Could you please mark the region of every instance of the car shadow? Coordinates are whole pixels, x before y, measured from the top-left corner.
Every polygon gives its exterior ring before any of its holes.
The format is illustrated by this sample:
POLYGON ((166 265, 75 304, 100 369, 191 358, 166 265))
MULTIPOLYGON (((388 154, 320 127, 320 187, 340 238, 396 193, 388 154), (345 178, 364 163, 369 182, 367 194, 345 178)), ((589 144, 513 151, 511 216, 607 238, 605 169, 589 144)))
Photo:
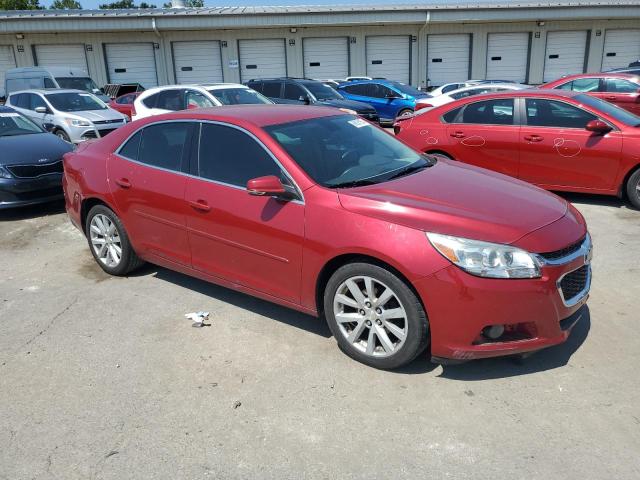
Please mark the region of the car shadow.
POLYGON ((331 333, 325 321, 320 319, 249 295, 177 272, 149 264, 146 265, 131 275, 152 275, 156 278, 199 293, 220 301, 233 305, 259 315, 326 338, 331 337, 331 333))
POLYGON ((613 207, 618 208, 626 208, 630 210, 634 209, 623 199, 614 196, 610 196, 590 194, 563 192, 553 192, 569 202, 579 204, 596 205, 613 207))
POLYGON ((30 219, 63 213, 65 212, 65 204, 63 198, 52 202, 0 210, 0 222, 11 221, 17 221, 30 219))

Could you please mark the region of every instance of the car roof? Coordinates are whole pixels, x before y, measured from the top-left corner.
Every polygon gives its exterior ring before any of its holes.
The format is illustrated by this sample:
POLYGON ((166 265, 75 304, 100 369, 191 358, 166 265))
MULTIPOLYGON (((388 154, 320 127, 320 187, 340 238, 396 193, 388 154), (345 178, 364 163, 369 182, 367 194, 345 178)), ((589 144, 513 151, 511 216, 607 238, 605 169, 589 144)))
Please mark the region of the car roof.
POLYGON ((530 86, 522 84, 516 83, 488 83, 484 84, 476 84, 463 87, 448 92, 443 95, 449 95, 454 93, 467 91, 486 88, 501 88, 506 89, 511 91, 515 90, 519 90, 531 88, 530 86))
POLYGON ((143 92, 144 94, 176 89, 187 88, 197 88, 209 90, 215 89, 236 88, 243 88, 245 89, 249 87, 242 84, 236 83, 207 83, 205 84, 175 84, 158 86, 147 89, 143 92))
POLYGON ((292 122, 309 119, 327 117, 347 114, 335 108, 318 106, 264 104, 258 105, 252 104, 250 105, 243 105, 221 106, 201 109, 180 111, 148 118, 181 119, 191 119, 208 120, 229 121, 230 123, 249 124, 260 127, 292 122))
POLYGON ((488 93, 476 96, 469 97, 465 97, 465 101, 467 98, 472 99, 495 97, 500 97, 504 96, 511 97, 515 96, 522 97, 532 96, 543 97, 555 97, 572 98, 579 95, 585 94, 584 92, 580 92, 568 90, 549 89, 541 88, 526 88, 528 89, 511 90, 488 93))
POLYGON ((22 93, 36 93, 45 95, 49 94, 60 93, 72 93, 91 94, 83 90, 71 89, 29 89, 27 90, 22 90, 16 91, 11 93, 11 95, 22 93))
POLYGON ((12 69, 7 72, 10 76, 14 74, 27 73, 35 73, 48 72, 54 76, 68 74, 74 76, 90 77, 87 71, 79 68, 74 67, 56 66, 33 66, 31 67, 20 67, 12 69))
POLYGON ((555 83, 560 81, 564 81, 577 79, 584 78, 599 78, 604 77, 611 78, 634 79, 639 76, 632 74, 628 73, 616 72, 599 72, 597 73, 590 73, 569 75, 565 76, 553 81, 547 83, 555 83))

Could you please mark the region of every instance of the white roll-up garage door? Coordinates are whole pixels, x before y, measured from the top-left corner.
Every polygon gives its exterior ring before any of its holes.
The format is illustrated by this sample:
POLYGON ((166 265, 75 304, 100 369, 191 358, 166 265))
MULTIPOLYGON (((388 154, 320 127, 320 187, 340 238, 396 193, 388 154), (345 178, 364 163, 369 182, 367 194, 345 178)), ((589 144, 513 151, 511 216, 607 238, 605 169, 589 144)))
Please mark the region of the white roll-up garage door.
POLYGON ((517 33, 491 33, 488 35, 487 58, 487 68, 486 79, 492 79, 508 80, 522 83, 526 82, 529 50, 529 44, 530 34, 525 32, 517 33))
POLYGON ((471 36, 468 34, 436 34, 428 36, 427 45, 427 77, 431 86, 440 86, 447 83, 464 81, 469 79, 470 61, 470 52, 471 36))
POLYGON ((584 71, 587 37, 587 31, 557 31, 553 32, 548 32, 547 37, 544 72, 543 78, 544 82, 552 81, 567 75, 583 73, 584 71))
POLYGON ((56 66, 78 68, 88 72, 85 49, 84 44, 75 44, 73 45, 35 45, 34 49, 36 65, 41 66, 56 66))
POLYGON ((15 59, 13 49, 13 47, 9 46, 0 46, 0 97, 5 97, 5 75, 7 70, 11 69, 16 67, 15 59))
POLYGON ((105 44, 105 51, 108 73, 109 83, 140 83, 143 87, 148 88, 153 87, 158 85, 154 48, 152 43, 120 43, 116 44, 105 44))
POLYGON ((349 74, 349 50, 348 37, 332 37, 327 38, 303 38, 304 77, 318 79, 345 79, 349 74))
POLYGON ((609 70, 614 68, 627 67, 630 63, 640 59, 640 29, 621 29, 619 30, 607 30, 605 36, 602 66, 603 71, 609 70))
POLYGON ((247 81, 251 79, 266 78, 283 77, 287 75, 286 61, 285 40, 280 38, 278 39, 269 39, 239 40, 240 73, 242 81, 247 81))
POLYGON ((409 36, 366 36, 366 49, 367 75, 374 78, 384 78, 410 84, 410 49, 411 45, 409 36))
POLYGON ((223 81, 223 76, 220 46, 220 41, 186 41, 184 42, 174 42, 172 46, 174 66, 177 84, 219 83, 223 81))

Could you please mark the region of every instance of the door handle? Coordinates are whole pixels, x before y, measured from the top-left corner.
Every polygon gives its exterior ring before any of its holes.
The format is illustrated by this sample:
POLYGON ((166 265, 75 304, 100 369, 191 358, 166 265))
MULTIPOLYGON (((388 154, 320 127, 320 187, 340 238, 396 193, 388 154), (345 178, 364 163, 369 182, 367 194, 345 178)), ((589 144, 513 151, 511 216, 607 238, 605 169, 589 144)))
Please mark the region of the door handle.
POLYGON ((529 142, 539 142, 543 140, 543 137, 536 135, 528 135, 530 136, 525 136, 524 139, 525 140, 529 142))
POLYGON ((615 96, 606 96, 605 99, 608 100, 616 100, 617 97, 615 96))
POLYGON ((206 201, 202 200, 199 200, 195 201, 190 201, 188 202, 191 207, 197 210, 204 212, 208 212, 212 209, 211 208, 206 201))
POLYGON ((451 132, 450 136, 456 138, 464 138, 466 136, 463 132, 457 131, 452 133, 451 132))
POLYGON ((124 178, 120 178, 122 179, 117 179, 116 178, 115 183, 122 188, 127 189, 131 187, 132 186, 128 179, 124 178))

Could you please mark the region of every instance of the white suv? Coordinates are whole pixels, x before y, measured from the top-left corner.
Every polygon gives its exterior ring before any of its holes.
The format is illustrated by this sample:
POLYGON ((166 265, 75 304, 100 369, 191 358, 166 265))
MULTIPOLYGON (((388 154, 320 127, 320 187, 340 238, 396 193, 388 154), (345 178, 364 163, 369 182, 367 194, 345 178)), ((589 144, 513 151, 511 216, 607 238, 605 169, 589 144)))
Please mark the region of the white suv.
POLYGON ((138 96, 134 102, 134 107, 132 113, 133 120, 174 111, 196 108, 205 108, 224 105, 245 104, 272 104, 273 102, 254 90, 242 84, 222 83, 224 84, 182 85, 174 85, 157 87, 146 90, 138 96))

